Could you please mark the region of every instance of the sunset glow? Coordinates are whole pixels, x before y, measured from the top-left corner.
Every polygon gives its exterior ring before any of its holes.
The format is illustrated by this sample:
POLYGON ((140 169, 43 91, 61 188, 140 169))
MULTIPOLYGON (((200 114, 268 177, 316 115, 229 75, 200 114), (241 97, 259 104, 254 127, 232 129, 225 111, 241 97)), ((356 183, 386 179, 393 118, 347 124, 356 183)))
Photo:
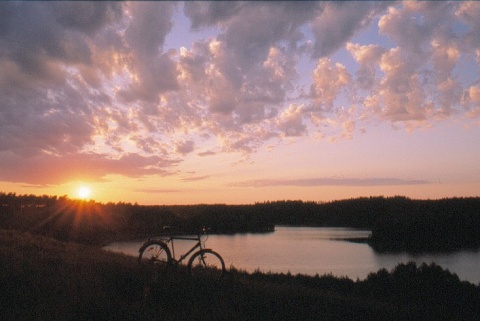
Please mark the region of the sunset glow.
POLYGON ((290 199, 310 201, 325 201, 364 196, 404 196, 423 199, 430 198, 480 196, 480 1, 426 1, 186 2, 28 2, 0 2, 2 17, 0 33, 0 191, 30 194, 66 195, 105 202, 136 202, 146 204, 250 203, 290 199), (77 183, 86 181, 90 187, 80 192, 77 183))

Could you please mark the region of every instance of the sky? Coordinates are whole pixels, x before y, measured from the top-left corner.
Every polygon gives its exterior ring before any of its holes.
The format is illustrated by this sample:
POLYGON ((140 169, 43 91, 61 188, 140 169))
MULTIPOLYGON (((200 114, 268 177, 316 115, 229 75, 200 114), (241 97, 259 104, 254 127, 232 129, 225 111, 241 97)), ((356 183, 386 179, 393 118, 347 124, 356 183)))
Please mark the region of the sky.
POLYGON ((126 202, 142 204, 251 204, 264 201, 295 200, 322 202, 360 197, 400 195, 415 199, 480 196, 480 2, 446 1, 403 1, 212 2, 7 2, 0 2, 0 191, 7 193, 87 197, 102 202, 126 202))

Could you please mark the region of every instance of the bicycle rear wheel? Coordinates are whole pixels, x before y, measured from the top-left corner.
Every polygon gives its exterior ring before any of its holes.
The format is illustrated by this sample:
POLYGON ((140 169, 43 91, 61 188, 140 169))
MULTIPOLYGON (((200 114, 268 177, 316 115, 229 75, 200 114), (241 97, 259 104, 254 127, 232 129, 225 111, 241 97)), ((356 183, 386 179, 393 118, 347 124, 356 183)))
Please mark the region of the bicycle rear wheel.
POLYGON ((167 245, 160 241, 151 241, 146 243, 140 248, 139 253, 139 263, 147 265, 152 265, 162 267, 172 264, 172 259, 170 251, 167 245))
POLYGON ((219 279, 223 277, 226 271, 224 261, 222 257, 217 253, 212 250, 208 249, 203 249, 193 254, 190 259, 188 263, 188 270, 191 275, 197 277, 203 276, 211 278, 219 279))

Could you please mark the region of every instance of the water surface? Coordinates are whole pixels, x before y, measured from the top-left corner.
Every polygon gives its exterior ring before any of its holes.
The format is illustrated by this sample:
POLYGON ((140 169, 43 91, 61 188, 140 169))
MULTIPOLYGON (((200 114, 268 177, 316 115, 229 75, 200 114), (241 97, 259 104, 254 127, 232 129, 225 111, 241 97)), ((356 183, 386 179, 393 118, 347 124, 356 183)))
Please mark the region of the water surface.
MULTIPOLYGON (((255 270, 297 274, 318 275, 331 274, 339 277, 344 276, 354 280, 366 278, 369 273, 377 271, 382 268, 389 270, 393 269, 397 264, 413 261, 418 264, 434 262, 458 275, 461 280, 466 280, 476 284, 480 284, 480 251, 462 251, 445 254, 433 254, 411 255, 405 253, 391 254, 383 254, 375 252, 368 244, 351 242, 345 240, 366 237, 370 236, 370 231, 344 228, 325 228, 291 227, 276 226, 274 233, 262 234, 209 235, 206 245, 222 255, 227 267, 233 266, 251 272, 255 270)), ((138 256, 138 251, 144 240, 113 243, 104 248, 113 251, 138 256)), ((188 241, 175 242, 176 258, 193 244, 188 241)))

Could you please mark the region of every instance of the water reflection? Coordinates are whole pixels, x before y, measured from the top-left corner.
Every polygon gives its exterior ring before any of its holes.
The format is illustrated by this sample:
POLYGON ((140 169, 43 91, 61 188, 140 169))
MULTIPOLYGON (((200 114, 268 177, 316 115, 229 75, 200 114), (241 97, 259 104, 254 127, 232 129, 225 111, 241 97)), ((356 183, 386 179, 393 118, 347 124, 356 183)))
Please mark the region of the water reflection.
MULTIPOLYGON (((225 261, 227 267, 231 266, 252 272, 258 269, 264 272, 287 272, 314 275, 332 274, 336 276, 346 276, 354 280, 366 278, 369 273, 377 271, 382 268, 390 270, 402 262, 414 261, 420 264, 424 262, 429 263, 434 262, 455 273, 462 279, 478 284, 480 280, 480 253, 465 251, 448 254, 409 255, 404 253, 396 254, 380 254, 374 251, 366 244, 344 241, 350 239, 368 237, 370 231, 341 228, 325 228, 287 227, 277 226, 274 233, 262 234, 209 235, 207 246, 221 254, 225 261)), ((133 241, 131 242, 118 242, 105 247, 110 250, 136 256, 143 241, 133 241)), ((191 244, 179 242, 174 244, 176 252, 180 253, 191 244)))

